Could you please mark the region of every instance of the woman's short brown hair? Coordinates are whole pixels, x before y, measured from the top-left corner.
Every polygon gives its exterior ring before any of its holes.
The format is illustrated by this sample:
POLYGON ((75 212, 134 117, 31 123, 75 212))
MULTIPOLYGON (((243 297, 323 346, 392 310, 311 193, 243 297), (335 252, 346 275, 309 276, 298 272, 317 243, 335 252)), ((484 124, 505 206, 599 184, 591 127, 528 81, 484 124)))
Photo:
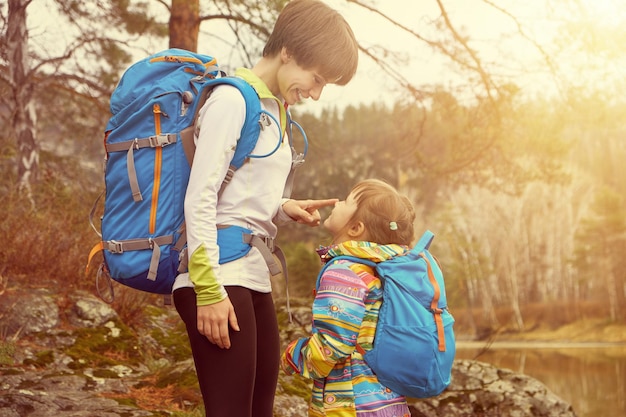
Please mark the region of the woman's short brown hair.
POLYGON ((276 22, 273 30, 263 50, 263 56, 274 56, 282 51, 283 46, 294 59, 298 65, 307 70, 312 69, 319 71, 321 76, 329 83, 341 85, 347 84, 355 74, 358 62, 358 45, 351 28, 341 14, 324 3, 318 0, 293 0, 288 2, 281 12, 276 22))
POLYGON ((401 194, 392 186, 385 182, 375 179, 367 179, 356 184, 351 191, 357 205, 357 209, 352 218, 350 224, 354 221, 362 221, 366 228, 368 240, 379 244, 397 244, 411 246, 414 236, 415 210, 410 200, 405 196, 401 194))

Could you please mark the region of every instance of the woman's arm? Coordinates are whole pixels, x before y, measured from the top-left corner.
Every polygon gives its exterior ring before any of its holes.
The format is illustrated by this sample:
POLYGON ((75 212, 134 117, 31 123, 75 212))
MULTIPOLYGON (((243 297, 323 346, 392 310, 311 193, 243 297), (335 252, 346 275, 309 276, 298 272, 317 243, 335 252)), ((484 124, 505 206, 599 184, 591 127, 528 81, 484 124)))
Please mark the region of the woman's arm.
POLYGON ((218 192, 225 177, 237 143, 245 118, 245 100, 236 88, 229 86, 219 86, 214 90, 202 109, 198 122, 200 127, 196 142, 196 149, 184 203, 187 240, 189 257, 188 270, 196 292, 198 309, 198 330, 212 342, 221 347, 230 347, 228 328, 229 324, 238 331, 236 316, 219 275, 219 248, 217 244, 217 227, 216 223, 218 192))

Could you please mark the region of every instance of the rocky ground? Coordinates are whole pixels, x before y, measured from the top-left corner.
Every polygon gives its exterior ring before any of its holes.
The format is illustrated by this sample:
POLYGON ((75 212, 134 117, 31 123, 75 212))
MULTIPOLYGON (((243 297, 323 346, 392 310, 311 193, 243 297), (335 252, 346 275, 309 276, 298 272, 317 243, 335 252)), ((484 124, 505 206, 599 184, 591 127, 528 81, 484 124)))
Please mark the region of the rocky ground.
MULTIPOLYGON (((200 416, 200 400, 184 331, 173 307, 147 306, 142 310, 147 322, 140 331, 131 329, 122 322, 115 310, 92 294, 81 292, 60 299, 58 293, 50 290, 20 290, 13 287, 0 296, 0 413, 3 417, 84 416, 200 416)), ((412 416, 427 417, 504 416, 575 417, 574 410, 539 382, 529 377, 476 361, 460 360, 454 364, 452 385, 437 398, 411 401, 412 416)), ((276 399, 275 417, 306 416, 308 384, 299 377, 287 377, 282 373, 276 399)), ((282 329, 284 342, 308 329, 297 323, 309 323, 308 306, 294 306, 295 322, 282 329)), ((284 311, 279 311, 279 317, 285 317, 284 311)))

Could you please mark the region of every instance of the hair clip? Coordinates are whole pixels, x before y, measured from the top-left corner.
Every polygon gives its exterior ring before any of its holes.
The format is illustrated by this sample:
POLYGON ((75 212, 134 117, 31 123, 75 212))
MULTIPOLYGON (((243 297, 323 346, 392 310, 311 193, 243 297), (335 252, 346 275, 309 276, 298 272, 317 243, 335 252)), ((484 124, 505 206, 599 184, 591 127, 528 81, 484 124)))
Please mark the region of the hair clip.
POLYGON ((398 229, 398 226, 396 222, 392 221, 389 224, 390 230, 394 231, 398 229))

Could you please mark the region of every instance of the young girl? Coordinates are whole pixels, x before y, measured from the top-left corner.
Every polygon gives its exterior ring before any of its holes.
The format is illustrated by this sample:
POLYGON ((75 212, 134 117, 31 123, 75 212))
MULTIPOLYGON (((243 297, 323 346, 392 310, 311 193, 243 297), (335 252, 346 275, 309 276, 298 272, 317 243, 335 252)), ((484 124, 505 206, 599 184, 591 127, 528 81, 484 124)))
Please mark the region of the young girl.
POLYGON ((244 256, 228 262, 221 262, 217 230, 230 226, 248 229, 265 242, 272 242, 277 234, 277 225, 290 220, 316 227, 320 220, 319 208, 334 204, 336 200, 286 200, 283 194, 292 162, 292 156, 286 133, 287 107, 307 98, 318 100, 326 84, 346 85, 356 73, 359 48, 350 27, 340 14, 319 0, 291 0, 281 12, 260 59, 252 69, 239 68, 234 74, 249 83, 259 96, 262 108, 273 116, 268 126, 264 124, 253 154, 271 156, 251 159, 238 170, 220 195, 220 187, 227 173, 246 115, 246 104, 238 89, 227 85, 217 86, 200 112, 195 154, 185 199, 185 215, 188 249, 188 273, 179 275, 174 286, 173 295, 175 306, 186 326, 207 417, 272 417, 274 396, 279 372, 280 346, 277 321, 271 292, 270 273, 262 253, 255 246, 244 256), (276 150, 281 137, 283 141, 276 150))
POLYGON ((371 349, 382 299, 381 280, 374 275, 373 269, 366 265, 345 260, 332 261, 335 256, 346 255, 372 260, 377 263, 406 253, 410 248, 414 235, 415 211, 409 199, 399 194, 393 187, 379 180, 369 179, 356 184, 345 201, 339 201, 323 224, 333 237, 331 246, 317 250, 323 262, 333 262, 321 276, 313 305, 313 330, 311 336, 291 342, 282 356, 281 366, 288 375, 296 373, 314 380, 309 416, 357 417, 410 417, 405 398, 381 385, 356 348, 358 343, 365 351, 371 349))

